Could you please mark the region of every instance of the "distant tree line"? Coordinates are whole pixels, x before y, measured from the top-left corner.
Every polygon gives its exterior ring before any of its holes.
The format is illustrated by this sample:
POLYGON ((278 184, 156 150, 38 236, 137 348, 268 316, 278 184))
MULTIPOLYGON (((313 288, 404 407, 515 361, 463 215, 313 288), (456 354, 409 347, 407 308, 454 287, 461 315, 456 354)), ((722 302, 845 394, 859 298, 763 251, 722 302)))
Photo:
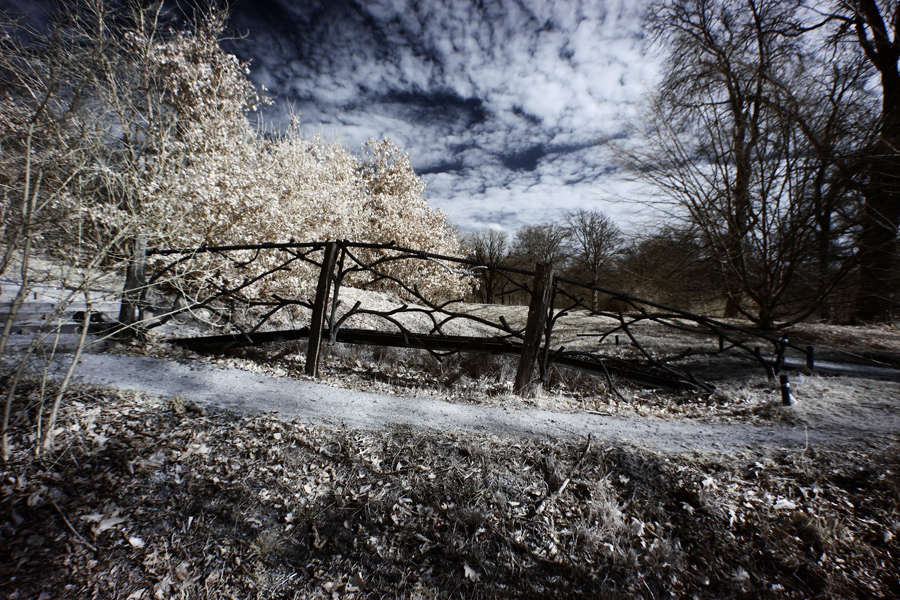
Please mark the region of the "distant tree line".
MULTIPOLYGON (((557 275, 565 275, 593 285, 605 284, 620 269, 620 259, 625 248, 621 230, 610 218, 600 211, 580 209, 566 213, 563 222, 522 226, 511 238, 506 232, 492 229, 468 233, 463 238, 463 245, 469 250, 469 258, 488 265, 509 266, 529 270, 537 263, 550 263, 557 275)), ((515 288, 506 277, 492 270, 479 271, 480 285, 474 293, 479 301, 486 303, 513 303, 528 302, 527 295, 513 292, 515 288)), ((590 301, 594 308, 599 308, 599 297, 595 293, 590 301)))
MULTIPOLYGON (((524 226, 511 235, 501 230, 492 229, 469 232, 461 237, 471 259, 482 263, 531 270, 537 262, 551 263, 555 274, 584 283, 682 308, 708 312, 723 309, 724 293, 716 291, 715 270, 693 234, 684 230, 664 229, 638 235, 626 236, 613 220, 599 210, 582 209, 566 213, 560 222, 524 226)), ((473 292, 471 300, 484 303, 511 304, 527 304, 530 298, 506 277, 493 270, 483 270, 479 272, 479 285, 473 292)), ((596 310, 617 310, 620 305, 610 296, 596 292, 582 298, 586 306, 596 310)), ((531 284, 526 278, 512 278, 516 281, 531 284)))

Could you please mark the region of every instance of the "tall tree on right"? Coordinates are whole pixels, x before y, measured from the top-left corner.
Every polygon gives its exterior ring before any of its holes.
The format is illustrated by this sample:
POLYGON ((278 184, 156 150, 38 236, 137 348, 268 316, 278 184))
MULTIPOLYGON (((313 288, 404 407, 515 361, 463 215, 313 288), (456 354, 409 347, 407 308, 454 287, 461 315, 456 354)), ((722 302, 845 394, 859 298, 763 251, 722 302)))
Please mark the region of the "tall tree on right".
POLYGON ((900 59, 900 4, 894 0, 838 0, 832 17, 843 23, 842 33, 853 36, 868 61, 877 71, 880 82, 881 108, 877 137, 869 150, 867 176, 864 182, 865 203, 861 212, 859 239, 859 288, 856 306, 856 315, 861 321, 888 320, 900 294, 900 276, 898 272, 898 227, 900 223, 900 71, 897 64, 900 59))
POLYGON ((665 0, 652 6, 649 27, 666 51, 666 69, 648 115, 641 147, 629 156, 636 175, 657 189, 656 204, 669 215, 668 222, 695 231, 706 253, 717 263, 726 317, 745 317, 765 329, 787 325, 817 312, 849 270, 848 247, 857 195, 852 184, 855 165, 852 131, 845 124, 865 122, 865 72, 842 52, 826 58, 809 30, 828 22, 799 0, 665 0))

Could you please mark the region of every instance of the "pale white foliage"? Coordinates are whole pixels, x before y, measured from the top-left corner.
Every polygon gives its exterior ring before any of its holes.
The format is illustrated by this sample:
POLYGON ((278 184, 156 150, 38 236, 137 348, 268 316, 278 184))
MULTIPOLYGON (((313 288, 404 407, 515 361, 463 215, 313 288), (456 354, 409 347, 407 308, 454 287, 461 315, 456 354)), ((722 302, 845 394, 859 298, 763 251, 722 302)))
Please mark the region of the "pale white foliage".
MULTIPOLYGON (((361 239, 375 243, 395 243, 402 247, 425 250, 435 254, 455 256, 464 254, 455 231, 448 227, 445 213, 428 207, 423 195, 425 184, 414 172, 407 154, 402 152, 388 140, 369 140, 360 170, 363 198, 361 239)), ((397 261, 388 268, 389 274, 417 287, 427 297, 466 293, 474 281, 461 278, 435 263, 423 261, 397 261)))
MULTIPOLYGON (((168 245, 192 246, 345 239, 373 243, 387 243, 440 254, 461 255, 461 248, 443 213, 428 208, 424 195, 425 184, 413 171, 409 158, 388 140, 370 140, 359 157, 339 144, 326 142, 322 137, 304 138, 297 127, 274 139, 253 129, 245 115, 267 100, 259 96, 247 78, 247 67, 217 45, 225 21, 215 12, 195 31, 185 31, 163 41, 150 41, 143 35, 133 34, 128 43, 144 52, 148 77, 162 84, 164 104, 172 109, 177 125, 168 147, 160 151, 178 168, 168 168, 164 185, 157 176, 143 180, 141 190, 145 212, 167 223, 168 245)), ((464 293, 469 283, 435 264, 423 261, 404 261, 390 264, 389 274, 416 286, 423 293, 442 296, 464 293)), ((259 294, 305 295, 316 280, 315 268, 295 262, 292 269, 267 278, 246 291, 259 294)), ((213 268, 217 284, 230 284, 249 275, 211 264, 217 258, 209 256, 198 265, 204 273, 213 268)), ((285 255, 271 251, 255 261, 252 274, 275 267, 285 255)), ((360 254, 369 260, 378 253, 370 250, 360 254)))
MULTIPOLYGON (((424 184, 411 167, 408 157, 388 141, 370 141, 362 158, 355 155, 339 144, 326 142, 322 137, 304 138, 293 131, 277 140, 248 135, 228 153, 210 152, 187 168, 182 202, 171 219, 184 225, 177 240, 182 247, 194 247, 203 244, 252 244, 265 242, 347 240, 375 243, 389 243, 439 254, 460 255, 458 240, 441 212, 429 209, 423 196, 424 184)), ((468 281, 429 261, 412 260, 390 263, 385 271, 433 297, 466 292, 468 281)), ((251 288, 254 293, 278 293, 282 295, 308 295, 318 276, 314 266, 296 262, 289 271, 267 278, 251 288)), ((274 268, 286 255, 271 250, 256 259, 251 274, 274 268)), ((227 284, 244 278, 249 274, 219 270, 217 283, 227 284)), ((385 251, 359 250, 355 254, 369 261, 385 251)), ((222 258, 210 256, 204 265, 205 271, 222 258)), ((346 284, 363 284, 367 278, 360 275, 346 284)))
MULTIPOLYGON (((426 206, 423 181, 415 174, 408 156, 387 140, 370 140, 359 155, 321 137, 303 138, 297 126, 277 137, 264 135, 252 126, 246 115, 268 101, 248 80, 249 66, 222 49, 219 43, 227 18, 212 7, 190 27, 169 30, 159 24, 161 9, 129 3, 100 2, 73 8, 67 22, 74 23, 72 33, 59 37, 57 61, 77 56, 80 62, 68 69, 82 98, 66 115, 72 155, 84 156, 74 171, 61 162, 55 179, 65 182, 47 205, 60 229, 78 230, 77 243, 101 247, 106 240, 145 235, 151 247, 178 247, 344 239, 401 246, 441 254, 463 254, 445 215, 426 206)), ((286 255, 267 251, 247 271, 215 255, 202 255, 181 274, 195 283, 232 284, 278 264, 286 255)), ((462 278, 428 261, 391 262, 388 272, 431 295, 460 294, 468 287, 462 278)), ((247 293, 307 296, 317 277, 315 266, 294 263, 290 269, 253 285, 247 293)), ((8 140, 28 121, 27 93, 0 98, 0 128, 8 140)), ((41 79, 48 70, 35 61, 34 76, 28 83, 52 91, 56 82, 41 79)), ((370 251, 360 254, 369 259, 378 253, 370 251)), ((366 282, 359 276, 348 284, 366 282)))

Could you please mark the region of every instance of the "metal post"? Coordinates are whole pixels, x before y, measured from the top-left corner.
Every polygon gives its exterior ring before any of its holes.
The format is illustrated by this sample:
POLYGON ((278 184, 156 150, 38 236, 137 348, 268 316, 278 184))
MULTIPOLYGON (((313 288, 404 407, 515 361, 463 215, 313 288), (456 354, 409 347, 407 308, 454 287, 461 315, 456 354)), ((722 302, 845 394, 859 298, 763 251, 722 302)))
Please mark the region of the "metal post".
POLYGON ((789 379, 788 375, 782 373, 779 377, 780 382, 780 386, 782 401, 783 405, 787 406, 791 406, 794 404, 794 400, 791 391, 789 379))

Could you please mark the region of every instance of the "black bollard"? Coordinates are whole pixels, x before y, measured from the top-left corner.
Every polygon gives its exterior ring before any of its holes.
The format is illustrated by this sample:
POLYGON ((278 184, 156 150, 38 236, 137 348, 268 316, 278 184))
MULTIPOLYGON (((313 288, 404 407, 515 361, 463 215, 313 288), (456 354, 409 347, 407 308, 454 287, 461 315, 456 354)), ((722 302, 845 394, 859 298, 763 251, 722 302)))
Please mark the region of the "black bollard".
POLYGON ((791 393, 789 378, 787 374, 781 374, 779 377, 780 383, 780 387, 783 405, 787 406, 791 406, 795 403, 791 393))

